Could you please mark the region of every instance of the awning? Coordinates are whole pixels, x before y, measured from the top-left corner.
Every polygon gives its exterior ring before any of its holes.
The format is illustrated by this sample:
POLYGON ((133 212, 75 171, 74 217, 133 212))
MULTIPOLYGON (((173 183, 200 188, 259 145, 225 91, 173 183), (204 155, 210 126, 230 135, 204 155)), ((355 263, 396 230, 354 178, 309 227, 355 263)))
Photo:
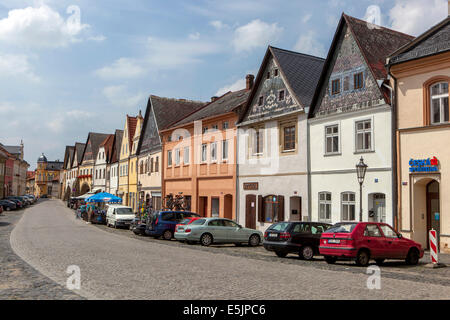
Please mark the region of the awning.
POLYGON ((97 202, 116 203, 122 203, 122 199, 118 197, 108 193, 102 192, 104 193, 99 193, 91 196, 86 199, 85 201, 88 202, 97 202))

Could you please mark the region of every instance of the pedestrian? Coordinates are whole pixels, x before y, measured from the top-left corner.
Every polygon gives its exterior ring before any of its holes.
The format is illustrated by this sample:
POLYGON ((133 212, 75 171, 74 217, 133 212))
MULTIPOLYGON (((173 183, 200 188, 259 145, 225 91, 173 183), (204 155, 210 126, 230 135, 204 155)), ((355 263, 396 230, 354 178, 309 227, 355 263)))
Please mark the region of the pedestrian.
POLYGON ((93 211, 92 205, 87 205, 88 209, 87 207, 88 217, 88 221, 85 223, 90 224, 91 224, 91 219, 93 211))

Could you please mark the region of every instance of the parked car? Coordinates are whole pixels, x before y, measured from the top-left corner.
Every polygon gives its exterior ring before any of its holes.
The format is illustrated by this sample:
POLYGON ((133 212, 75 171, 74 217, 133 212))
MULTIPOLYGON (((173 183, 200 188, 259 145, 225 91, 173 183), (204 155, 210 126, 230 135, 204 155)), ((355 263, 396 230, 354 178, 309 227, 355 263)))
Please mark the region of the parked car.
POLYGON ((321 234, 332 226, 332 224, 312 222, 280 222, 271 225, 264 234, 264 241, 263 245, 266 250, 275 252, 276 255, 280 257, 286 257, 287 254, 292 253, 298 254, 300 258, 307 260, 311 260, 314 256, 319 254, 319 249, 321 234))
POLYGON ((29 198, 25 196, 18 196, 18 198, 22 200, 22 201, 26 203, 26 205, 30 205, 32 204, 32 200, 29 198))
POLYGON ((179 228, 180 231, 187 227, 187 225, 191 224, 194 221, 200 219, 200 217, 188 217, 186 218, 176 225, 175 230, 175 232, 177 232, 179 228))
POLYGON ((257 230, 243 227, 230 219, 220 218, 202 218, 192 222, 191 224, 183 229, 179 228, 175 235, 175 239, 180 240, 184 240, 188 243, 200 242, 204 246, 208 246, 214 243, 233 243, 240 246, 242 243, 246 243, 251 246, 258 246, 261 242, 263 236, 262 232, 257 230))
POLYGON ((17 208, 21 208, 25 207, 25 204, 21 201, 18 199, 9 197, 3 200, 6 200, 11 201, 15 203, 17 208))
POLYGON ((106 225, 109 227, 113 227, 115 228, 124 226, 129 227, 135 216, 131 207, 120 205, 107 205, 106 218, 106 225))
POLYGON ((36 202, 36 198, 34 196, 30 195, 24 195, 24 197, 30 200, 31 204, 34 204, 36 202))
POLYGON ((163 239, 168 240, 172 239, 174 235, 176 225, 188 217, 198 217, 200 216, 196 213, 185 211, 157 211, 149 217, 149 222, 146 227, 145 232, 146 235, 155 237, 156 238, 163 237, 163 239))
POLYGON ((9 200, 3 199, 5 200, 0 200, 0 204, 3 208, 5 211, 16 210, 17 208, 17 206, 15 202, 9 200))
POLYGON ((355 223, 339 223, 335 225, 322 234, 319 250, 324 257, 327 263, 335 263, 338 259, 355 260, 357 265, 366 267, 373 258, 379 265, 383 263, 385 259, 404 259, 408 265, 416 265, 423 256, 424 251, 420 244, 411 240, 405 238, 386 223, 359 222, 355 223))

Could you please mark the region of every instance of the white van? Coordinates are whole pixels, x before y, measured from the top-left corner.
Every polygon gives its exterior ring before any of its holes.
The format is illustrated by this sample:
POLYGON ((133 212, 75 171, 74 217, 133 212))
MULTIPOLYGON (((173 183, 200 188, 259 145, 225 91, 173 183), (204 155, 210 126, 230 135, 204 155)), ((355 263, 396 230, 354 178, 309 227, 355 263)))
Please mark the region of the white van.
POLYGON ((120 205, 114 205, 110 204, 112 205, 107 205, 106 220, 106 225, 109 227, 113 226, 115 228, 122 226, 127 226, 129 227, 135 216, 131 207, 120 205))

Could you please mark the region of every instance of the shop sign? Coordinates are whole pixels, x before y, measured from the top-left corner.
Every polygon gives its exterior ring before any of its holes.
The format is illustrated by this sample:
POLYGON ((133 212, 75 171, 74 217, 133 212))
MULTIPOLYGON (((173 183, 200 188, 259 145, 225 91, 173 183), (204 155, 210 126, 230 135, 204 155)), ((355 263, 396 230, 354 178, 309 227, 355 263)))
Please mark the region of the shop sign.
POLYGON ((409 170, 411 173, 418 172, 435 172, 439 171, 438 164, 439 163, 437 157, 431 158, 418 160, 416 159, 410 159, 409 164, 410 167, 409 170))
POLYGON ((243 189, 246 190, 258 190, 259 187, 258 182, 253 182, 251 183, 243 183, 243 189))

